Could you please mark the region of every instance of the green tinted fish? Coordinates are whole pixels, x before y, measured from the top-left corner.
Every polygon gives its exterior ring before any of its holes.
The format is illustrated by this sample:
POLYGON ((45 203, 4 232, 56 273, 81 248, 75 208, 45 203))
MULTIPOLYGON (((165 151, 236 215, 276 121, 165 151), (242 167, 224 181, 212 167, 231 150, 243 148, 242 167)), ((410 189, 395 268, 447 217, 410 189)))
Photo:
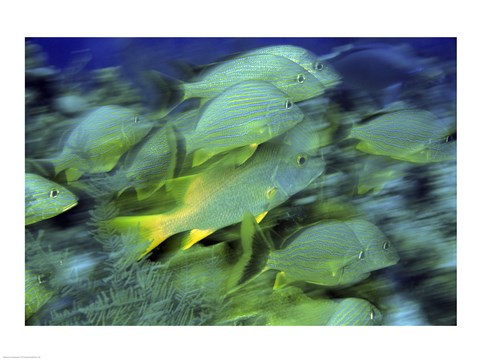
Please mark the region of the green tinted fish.
POLYGON ((54 217, 68 210, 77 205, 78 199, 75 195, 64 187, 54 182, 32 173, 25 173, 25 224, 28 225, 47 219, 54 217))
POLYGON ((189 231, 182 244, 182 248, 186 249, 217 230, 241 221, 246 210, 260 221, 268 211, 303 189, 324 171, 324 160, 307 152, 300 152, 287 146, 278 146, 265 143, 247 162, 239 166, 234 165, 213 166, 198 174, 172 180, 169 184, 170 192, 175 195, 181 204, 172 211, 158 215, 135 216, 119 217, 112 220, 109 225, 120 230, 138 226, 143 235, 139 240, 145 244, 145 255, 169 237, 180 232, 189 231))
POLYGON ((306 49, 300 47, 289 45, 280 45, 276 46, 271 46, 255 49, 240 55, 243 56, 266 54, 274 55, 284 57, 298 64, 310 73, 319 81, 320 81, 325 88, 330 88, 340 83, 341 77, 326 61, 320 60, 318 56, 306 49))
POLYGON ((154 133, 144 142, 139 150, 131 159, 125 171, 125 174, 130 185, 134 187, 136 191, 139 201, 147 198, 164 185, 167 180, 172 178, 175 170, 177 148, 174 130, 169 126, 165 126, 154 133))
POLYGON ((362 220, 331 221, 310 226, 297 231, 286 240, 287 245, 280 249, 275 249, 270 239, 264 235, 253 217, 247 215, 242 223, 242 238, 243 254, 236 266, 242 274, 239 283, 243 283, 265 271, 272 269, 279 271, 273 288, 279 288, 288 284, 301 281, 324 286, 337 286, 356 283, 368 277, 371 271, 392 265, 399 261, 394 249, 382 233, 372 224, 362 220))
POLYGON ((417 163, 423 163, 436 162, 455 159, 455 142, 449 140, 450 129, 440 124, 436 116, 429 112, 420 110, 399 110, 390 113, 382 114, 372 119, 366 124, 357 126, 352 129, 349 138, 354 138, 360 140, 356 147, 360 151, 376 155, 385 155, 399 160, 417 163))
POLYGON ((325 86, 314 76, 298 64, 282 56, 267 54, 254 55, 236 58, 219 64, 208 70, 195 82, 187 83, 182 83, 183 93, 183 100, 196 97, 205 98, 213 98, 231 86, 238 83, 250 80, 255 80, 266 81, 271 83, 283 92, 294 102, 305 100, 323 94, 325 90, 325 86))
POLYGON ((330 326, 377 325, 381 324, 382 314, 376 307, 365 300, 357 298, 334 299, 312 298, 306 295, 299 287, 290 286, 275 290, 270 293, 254 288, 236 294, 232 297, 227 317, 235 319, 247 316, 251 318, 263 318, 264 325, 277 326, 330 326))
POLYGON ((286 304, 282 307, 277 307, 276 311, 268 314, 268 325, 321 326, 357 326, 380 325, 382 320, 382 313, 373 305, 365 300, 357 298, 346 298, 339 301, 324 299, 318 299, 314 300, 304 295, 298 297, 294 303, 286 304))
POLYGON ((269 298, 268 302, 262 312, 266 315, 266 325, 275 326, 321 326, 326 325, 336 310, 337 305, 334 301, 327 299, 313 299, 305 295, 299 288, 293 287, 288 287, 275 290, 269 298))
POLYGON ((41 307, 45 305, 53 296, 53 292, 46 288, 42 282, 41 277, 35 274, 26 268, 25 273, 25 320, 29 319, 32 316, 39 311, 41 307))
POLYGON ((107 172, 113 169, 122 155, 145 136, 151 130, 152 124, 136 112, 125 107, 111 105, 101 107, 89 113, 73 130, 65 142, 63 150, 58 156, 49 160, 54 164, 56 175, 64 170, 68 181, 77 180, 84 172, 89 174, 107 172))
POLYGON ((204 106, 200 113, 199 119, 194 132, 187 142, 187 153, 194 153, 193 166, 199 165, 219 153, 239 147, 247 146, 251 149, 241 162, 245 161, 255 150, 258 145, 285 132, 303 119, 303 114, 299 107, 292 102, 284 93, 271 84, 263 81, 247 81, 232 86, 204 106))
POLYGON ((380 325, 382 322, 382 314, 378 308, 366 300, 358 298, 347 298, 337 302, 335 311, 330 318, 326 325, 333 326, 357 326, 380 325))

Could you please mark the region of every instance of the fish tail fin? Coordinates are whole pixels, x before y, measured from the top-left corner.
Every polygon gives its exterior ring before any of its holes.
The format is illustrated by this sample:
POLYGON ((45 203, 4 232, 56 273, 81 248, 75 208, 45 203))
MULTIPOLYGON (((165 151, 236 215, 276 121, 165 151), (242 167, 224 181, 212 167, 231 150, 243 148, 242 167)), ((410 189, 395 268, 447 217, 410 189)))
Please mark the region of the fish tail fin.
POLYGON ((148 85, 152 88, 153 98, 151 101, 151 107, 153 107, 153 113, 152 117, 159 119, 163 118, 167 115, 181 103, 186 99, 185 83, 179 80, 170 77, 157 71, 152 70, 143 73, 143 78, 148 85))
POLYGON ((138 236, 135 237, 134 245, 139 247, 139 251, 143 251, 139 257, 141 259, 169 237, 170 235, 163 226, 161 226, 163 215, 147 215, 143 216, 129 216, 117 217, 107 221, 106 226, 120 233, 123 233, 134 230, 139 230, 138 236))
POLYGON ((232 275, 229 287, 233 291, 248 281, 252 280, 268 269, 267 264, 268 255, 273 246, 270 241, 261 230, 255 217, 248 212, 246 212, 241 224, 241 240, 243 252, 239 260, 232 270, 232 275))

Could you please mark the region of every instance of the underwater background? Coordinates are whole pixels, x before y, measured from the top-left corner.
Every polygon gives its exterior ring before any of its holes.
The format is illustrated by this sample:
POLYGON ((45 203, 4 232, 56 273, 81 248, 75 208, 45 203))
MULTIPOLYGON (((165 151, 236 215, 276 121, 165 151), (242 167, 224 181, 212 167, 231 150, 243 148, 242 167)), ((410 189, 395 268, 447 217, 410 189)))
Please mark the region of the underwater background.
MULTIPOLYGON (((439 127, 449 127, 443 139, 446 144, 456 144, 456 38, 27 38, 25 45, 25 135, 26 171, 55 182, 74 194, 78 201, 72 208, 25 226, 26 266, 26 325, 327 325, 342 300, 354 298, 369 301, 365 317, 357 316, 358 310, 349 310, 349 316, 332 323, 338 325, 456 325, 456 156, 437 161, 412 161, 411 154, 365 153, 354 146, 358 143, 347 137, 354 127, 371 124, 386 114, 403 114, 405 109, 427 111, 435 117, 439 127), (121 164, 129 162, 127 150, 111 170, 82 175, 71 181, 45 160, 57 155, 73 129, 96 110, 111 106, 117 106, 133 111, 132 120, 139 114, 157 113, 169 109, 177 98, 169 95, 180 81, 190 83, 221 61, 229 61, 233 55, 273 45, 292 45, 307 49, 329 64, 341 79, 321 94, 294 103, 311 118, 326 170, 303 189, 269 212, 255 232, 278 235, 274 248, 280 250, 282 241, 301 229, 327 221, 343 222, 361 218, 376 226, 397 250, 399 262, 375 270, 365 278, 345 286, 325 286, 301 280, 273 292, 276 272, 266 271, 236 291, 229 284, 245 254, 240 223, 220 229, 183 253, 165 241, 147 258, 136 261, 135 230, 119 232, 102 225, 117 216, 159 214, 170 209, 163 196, 140 202, 131 188, 119 195, 121 164), (162 76, 144 76, 153 70, 162 76)), ((194 102, 174 105, 177 117, 205 105, 194 102)), ((414 134, 417 126, 404 116, 400 120, 405 134, 414 134)), ((237 187, 237 192, 249 192, 250 188, 237 187)), ((252 252, 266 251, 254 247, 252 252)))

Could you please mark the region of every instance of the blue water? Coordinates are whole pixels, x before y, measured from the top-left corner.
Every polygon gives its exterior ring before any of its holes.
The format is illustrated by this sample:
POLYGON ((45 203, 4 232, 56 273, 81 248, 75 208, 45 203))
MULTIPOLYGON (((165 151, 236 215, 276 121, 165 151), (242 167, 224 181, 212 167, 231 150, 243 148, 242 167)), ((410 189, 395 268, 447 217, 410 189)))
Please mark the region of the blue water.
POLYGON ((234 53, 244 51, 263 46, 285 44, 297 45, 310 50, 319 55, 327 53, 334 47, 352 43, 380 43, 393 45, 409 43, 421 56, 435 56, 445 60, 456 59, 456 38, 450 38, 320 38, 180 38, 28 38, 34 43, 40 45, 47 54, 49 63, 57 68, 64 68, 69 65, 76 52, 89 49, 92 55, 92 59, 87 65, 86 69, 94 69, 120 65, 130 56, 137 57, 139 61, 145 61, 145 57, 152 57, 148 61, 154 62, 169 59, 181 59, 199 64, 206 64, 215 60, 220 57, 234 53))

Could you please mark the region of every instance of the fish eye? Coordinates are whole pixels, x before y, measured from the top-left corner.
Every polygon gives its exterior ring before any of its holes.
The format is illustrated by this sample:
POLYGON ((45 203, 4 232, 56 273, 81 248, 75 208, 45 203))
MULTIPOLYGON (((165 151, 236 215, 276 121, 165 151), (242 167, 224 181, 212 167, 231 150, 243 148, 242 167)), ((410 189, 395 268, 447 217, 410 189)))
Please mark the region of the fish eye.
POLYGON ((299 83, 303 83, 305 80, 305 76, 303 74, 299 74, 298 76, 297 74, 297 82, 299 83))
POLYGON ((296 158, 296 161, 298 165, 302 166, 306 163, 307 159, 307 156, 303 154, 298 154, 296 158))
POLYGON ((358 258, 360 260, 366 259, 365 258, 365 253, 363 250, 359 253, 358 258))
POLYGON ((58 196, 59 192, 57 189, 51 189, 50 193, 49 194, 50 198, 56 198, 58 196))
POLYGON ((323 70, 325 66, 324 65, 324 64, 320 62, 316 62, 314 65, 314 69, 318 71, 319 71, 323 70))
POLYGON ((288 109, 292 108, 293 104, 293 102, 291 100, 287 99, 285 103, 285 108, 288 109))
POLYGON ((456 140, 456 132, 454 133, 449 135, 444 138, 444 139, 446 143, 451 142, 456 140))
POLYGON ((135 115, 134 118, 134 122, 137 123, 140 121, 140 116, 139 115, 135 115))
POLYGON ((383 249, 387 250, 390 246, 390 245, 389 241, 385 241, 387 242, 384 242, 383 247, 383 249))

